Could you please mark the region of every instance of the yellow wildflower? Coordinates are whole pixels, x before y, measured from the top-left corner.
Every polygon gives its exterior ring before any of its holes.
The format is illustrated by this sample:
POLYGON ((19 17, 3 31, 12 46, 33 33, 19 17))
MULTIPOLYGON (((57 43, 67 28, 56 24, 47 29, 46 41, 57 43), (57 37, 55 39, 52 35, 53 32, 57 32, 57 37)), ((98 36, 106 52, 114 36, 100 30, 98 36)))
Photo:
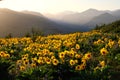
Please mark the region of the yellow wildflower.
POLYGON ((31 67, 36 67, 36 63, 31 63, 31 67))
POLYGON ((55 56, 51 56, 52 61, 54 58, 55 60, 55 56))
POLYGON ((81 70, 80 65, 77 65, 75 68, 75 70, 81 70))
POLYGON ((47 64, 51 64, 51 59, 49 58, 45 58, 45 61, 47 64))
POLYGON ((32 62, 37 62, 37 58, 35 56, 33 59, 32 57, 32 62))
POLYGON ((91 59, 92 56, 91 53, 87 52, 89 53, 86 53, 84 57, 85 57, 86 61, 87 60, 91 59))
POLYGON ((82 64, 86 64, 86 59, 82 58, 81 62, 82 64))
POLYGON ((0 57, 4 57, 4 56, 6 53, 2 51, 0 53, 0 57))
POLYGON ((43 64, 43 60, 38 59, 37 62, 39 64, 43 64))
POLYGON ((4 57, 6 58, 10 58, 10 54, 5 54, 4 57))
POLYGON ((77 53, 74 51, 70 51, 69 56, 71 57, 75 57, 73 56, 77 53))
POLYGON ((25 66, 20 66, 20 71, 21 71, 25 70, 25 66))
POLYGON ((71 66, 75 65, 75 61, 74 60, 70 60, 69 62, 71 66))
POLYGON ((80 66, 80 70, 84 70, 86 65, 85 64, 81 64, 80 66))
POLYGON ((19 64, 17 65, 22 64, 22 60, 17 60, 16 64, 19 64))
POLYGON ((10 53, 14 53, 14 50, 11 50, 10 53))
POLYGON ((82 64, 81 65, 77 65, 75 68, 75 70, 84 70, 86 65, 82 64))
POLYGON ((59 61, 57 59, 53 59, 52 61, 53 65, 56 65, 54 66, 58 65, 59 61))
POLYGON ((105 67, 105 61, 100 61, 100 64, 102 68, 105 67))
POLYGON ((76 58, 78 59, 82 57, 82 55, 78 54, 76 54, 75 57, 76 58))
POLYGON ((100 51, 101 55, 107 55, 108 53, 108 52, 106 48, 102 48, 100 51))
POLYGON ((28 65, 29 64, 29 60, 25 60, 24 62, 23 60, 23 65, 28 65))
POLYGON ((64 58, 65 57, 65 53, 64 52, 60 52, 62 53, 59 53, 59 58, 64 58))
POLYGON ((79 63, 78 62, 77 58, 75 61, 74 59, 75 63, 79 63))
POLYGON ((110 40, 109 41, 108 45, 111 49, 115 43, 114 41, 110 40))
POLYGON ((78 44, 77 43, 75 47, 77 50, 80 49, 80 45, 78 44))

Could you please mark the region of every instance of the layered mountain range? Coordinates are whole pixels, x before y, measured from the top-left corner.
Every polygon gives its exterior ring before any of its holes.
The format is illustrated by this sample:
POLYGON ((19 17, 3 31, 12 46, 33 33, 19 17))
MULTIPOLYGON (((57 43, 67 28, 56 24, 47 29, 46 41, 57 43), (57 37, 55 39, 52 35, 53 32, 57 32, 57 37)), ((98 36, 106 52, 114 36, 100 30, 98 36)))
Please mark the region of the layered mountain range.
POLYGON ((54 21, 58 21, 59 23, 59 21, 67 23, 80 25, 86 27, 93 28, 97 25, 107 24, 120 19, 120 10, 116 10, 112 11, 106 10, 103 11, 94 9, 90 8, 92 9, 89 9, 80 13, 81 12, 74 12, 68 11, 64 12, 54 15, 46 15, 46 16, 54 21))
POLYGON ((43 32, 45 35, 50 34, 68 33, 72 32, 81 31, 87 31, 93 29, 97 25, 107 24, 120 19, 120 10, 110 11, 108 10, 102 11, 94 9, 89 9, 80 13, 81 12, 77 12, 67 11, 54 15, 46 14, 42 14, 38 12, 29 11, 25 11, 19 12, 8 9, 2 9, 1 7, 0 12, 0 37, 3 37, 9 34, 10 33, 15 37, 24 36, 27 32, 31 33, 31 29, 34 28, 35 30, 43 32))
POLYGON ((44 32, 44 34, 51 34, 58 33, 61 31, 55 26, 60 26, 58 25, 54 22, 49 20, 42 15, 42 14, 38 16, 38 14, 34 12, 33 13, 31 12, 25 12, 27 13, 23 12, 25 13, 21 12, 17 12, 12 10, 6 9, 0 9, 0 37, 3 37, 9 34, 10 32, 13 36, 17 37, 25 35, 26 33, 30 33, 32 28, 36 29, 35 30, 44 32))

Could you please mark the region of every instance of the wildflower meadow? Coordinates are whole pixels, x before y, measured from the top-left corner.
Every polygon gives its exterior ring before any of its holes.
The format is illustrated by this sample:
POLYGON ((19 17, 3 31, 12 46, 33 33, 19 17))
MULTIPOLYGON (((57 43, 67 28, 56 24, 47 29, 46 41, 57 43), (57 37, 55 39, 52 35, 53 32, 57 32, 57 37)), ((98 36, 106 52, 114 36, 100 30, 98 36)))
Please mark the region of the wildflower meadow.
POLYGON ((12 38, 0 38, 0 79, 3 80, 119 80, 120 78, 119 76, 120 72, 120 37, 118 34, 104 33, 98 30, 92 30, 94 31, 86 32, 79 32, 68 34, 60 34, 44 36, 38 36, 34 38, 32 37, 12 38))

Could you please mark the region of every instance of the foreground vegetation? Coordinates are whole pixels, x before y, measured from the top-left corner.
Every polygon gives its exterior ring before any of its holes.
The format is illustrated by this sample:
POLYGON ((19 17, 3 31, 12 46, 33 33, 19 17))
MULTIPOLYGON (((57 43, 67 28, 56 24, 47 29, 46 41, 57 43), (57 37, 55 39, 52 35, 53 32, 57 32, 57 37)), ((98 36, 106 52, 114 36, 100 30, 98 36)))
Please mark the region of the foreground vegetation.
POLYGON ((100 31, 94 30, 95 31, 81 33, 77 33, 62 35, 61 34, 55 35, 44 36, 32 37, 15 38, 11 38, 7 39, 3 38, 0 39, 0 79, 3 80, 120 80, 119 73, 120 75, 120 36, 116 34, 106 33, 104 33, 100 31))
POLYGON ((109 24, 104 24, 100 26, 97 25, 96 28, 96 30, 100 30, 105 33, 107 32, 108 33, 113 33, 120 34, 120 20, 118 20, 109 24))

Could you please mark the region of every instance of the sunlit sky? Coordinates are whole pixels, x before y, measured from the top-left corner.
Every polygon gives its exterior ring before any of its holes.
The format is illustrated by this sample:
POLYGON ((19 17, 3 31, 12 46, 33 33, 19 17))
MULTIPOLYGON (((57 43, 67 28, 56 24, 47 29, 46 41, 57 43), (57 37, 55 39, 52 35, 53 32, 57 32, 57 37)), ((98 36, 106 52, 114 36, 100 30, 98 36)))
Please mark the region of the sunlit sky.
POLYGON ((52 14, 65 11, 70 11, 81 12, 90 8, 92 8, 100 10, 111 10, 120 9, 120 0, 2 0, 4 1, 0 1, 0 8, 8 8, 10 9, 19 11, 24 10, 35 11, 43 13, 54 13, 52 14))

